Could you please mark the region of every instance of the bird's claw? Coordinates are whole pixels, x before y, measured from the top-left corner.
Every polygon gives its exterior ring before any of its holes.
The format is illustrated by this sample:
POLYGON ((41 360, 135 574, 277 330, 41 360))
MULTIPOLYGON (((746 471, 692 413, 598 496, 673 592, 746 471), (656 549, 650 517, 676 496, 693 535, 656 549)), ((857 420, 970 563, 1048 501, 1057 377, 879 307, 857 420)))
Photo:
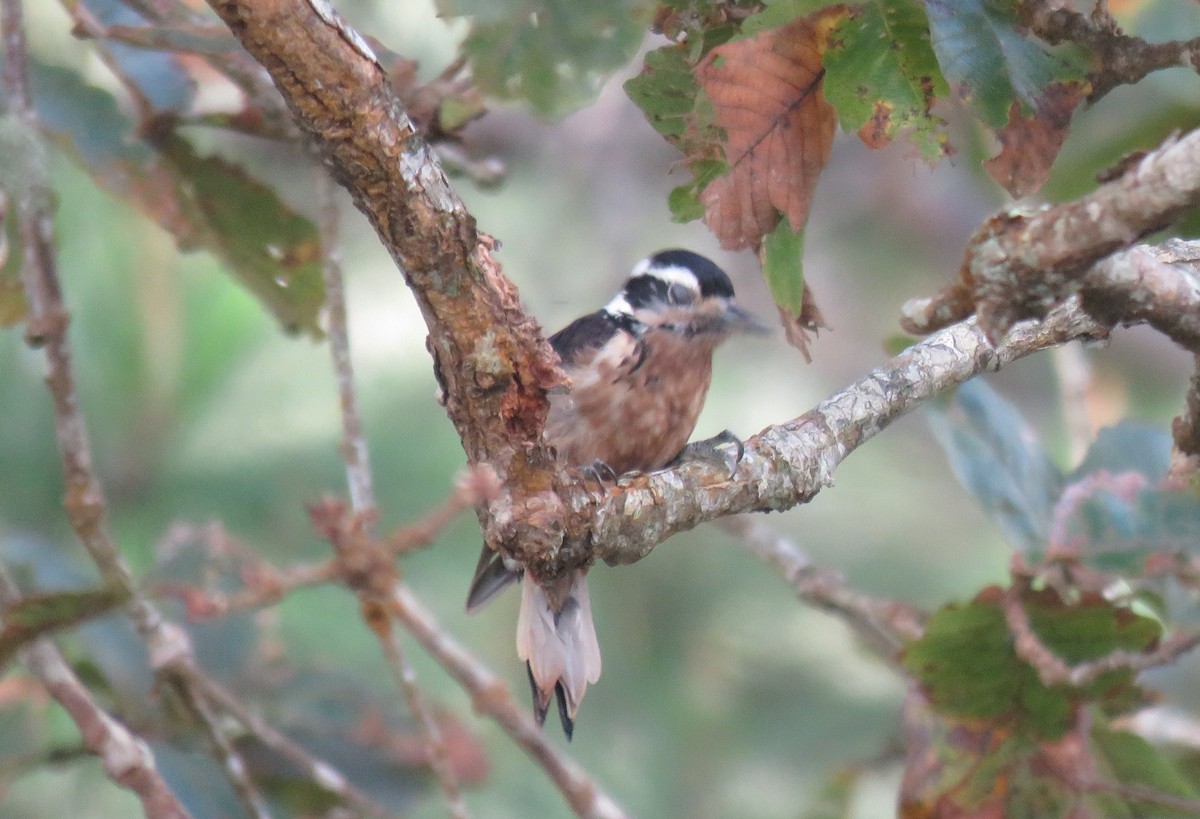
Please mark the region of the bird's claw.
POLYGON ((729 467, 729 478, 733 479, 745 454, 744 443, 731 431, 727 429, 710 438, 700 441, 689 443, 675 460, 675 465, 681 464, 688 460, 702 460, 711 462, 717 460, 729 467), (721 448, 727 446, 734 447, 734 459, 730 462, 729 453, 721 448))
POLYGON ((579 469, 585 486, 589 480, 594 481, 601 494, 607 494, 607 483, 616 484, 618 480, 618 474, 605 462, 597 458, 591 463, 579 469))

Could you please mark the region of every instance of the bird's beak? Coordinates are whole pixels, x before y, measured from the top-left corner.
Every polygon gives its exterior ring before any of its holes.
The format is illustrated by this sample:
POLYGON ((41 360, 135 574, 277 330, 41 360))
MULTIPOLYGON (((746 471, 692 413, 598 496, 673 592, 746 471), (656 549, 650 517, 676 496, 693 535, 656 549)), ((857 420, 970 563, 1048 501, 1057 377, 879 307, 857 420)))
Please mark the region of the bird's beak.
POLYGON ((728 332, 737 332, 755 335, 768 335, 772 330, 754 315, 731 300, 726 307, 723 320, 728 332))

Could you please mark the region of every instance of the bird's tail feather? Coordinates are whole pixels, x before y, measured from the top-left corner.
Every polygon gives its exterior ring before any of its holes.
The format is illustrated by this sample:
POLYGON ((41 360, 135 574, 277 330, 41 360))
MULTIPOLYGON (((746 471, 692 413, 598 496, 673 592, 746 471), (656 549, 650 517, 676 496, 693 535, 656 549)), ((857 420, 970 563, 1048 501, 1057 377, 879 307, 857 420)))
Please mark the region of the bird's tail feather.
POLYGON ((473 613, 514 582, 520 579, 522 570, 506 563, 501 554, 484 544, 473 578, 468 591, 466 606, 467 613, 473 613))
POLYGON ((524 584, 517 630, 517 649, 519 657, 526 661, 533 693, 535 716, 543 722, 552 699, 556 699, 565 734, 571 738, 575 715, 589 683, 597 682, 601 669, 601 656, 592 618, 585 571, 576 571, 566 577, 543 586, 531 581, 524 584))

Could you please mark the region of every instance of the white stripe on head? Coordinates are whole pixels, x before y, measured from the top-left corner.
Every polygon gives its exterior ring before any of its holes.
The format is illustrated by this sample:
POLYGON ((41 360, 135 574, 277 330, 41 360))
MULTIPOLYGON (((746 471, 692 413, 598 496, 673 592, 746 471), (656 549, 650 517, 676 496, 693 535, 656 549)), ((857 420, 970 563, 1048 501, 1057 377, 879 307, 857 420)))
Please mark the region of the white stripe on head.
POLYGON ((689 268, 679 265, 655 265, 652 256, 641 261, 636 265, 628 278, 632 279, 642 275, 648 275, 671 284, 681 284, 698 293, 700 289, 700 283, 695 273, 689 268))
POLYGON ((633 310, 623 291, 616 296, 605 306, 604 310, 610 314, 632 316, 633 310))

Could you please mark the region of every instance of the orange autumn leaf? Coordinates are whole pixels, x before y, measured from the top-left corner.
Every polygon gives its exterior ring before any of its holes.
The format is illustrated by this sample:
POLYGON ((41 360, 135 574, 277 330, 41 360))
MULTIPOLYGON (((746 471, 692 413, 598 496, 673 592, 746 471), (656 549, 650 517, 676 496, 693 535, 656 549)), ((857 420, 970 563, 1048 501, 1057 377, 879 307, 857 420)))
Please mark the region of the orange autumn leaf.
POLYGON ((824 99, 821 89, 824 73, 822 58, 829 31, 846 13, 846 8, 838 5, 749 39, 731 42, 715 48, 698 66, 695 77, 713 104, 716 122, 726 133, 724 149, 729 172, 710 183, 699 197, 705 206, 705 220, 726 249, 754 247, 777 226, 779 212, 787 217, 793 230, 800 231, 805 224, 817 180, 829 157, 837 119, 835 109, 824 99))

